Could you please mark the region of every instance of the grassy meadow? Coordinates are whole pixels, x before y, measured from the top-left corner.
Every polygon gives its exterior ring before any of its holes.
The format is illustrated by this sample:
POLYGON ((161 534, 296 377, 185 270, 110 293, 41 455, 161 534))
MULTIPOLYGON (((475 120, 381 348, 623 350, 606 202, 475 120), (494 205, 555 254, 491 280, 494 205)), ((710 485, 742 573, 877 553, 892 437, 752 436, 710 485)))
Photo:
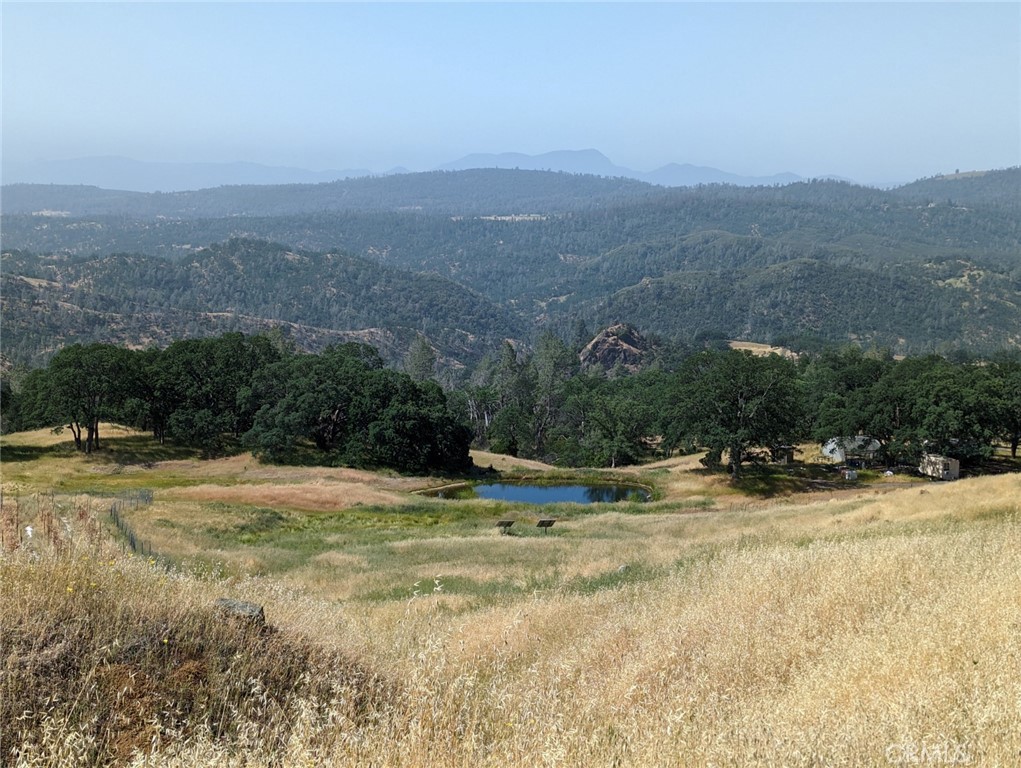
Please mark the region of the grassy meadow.
POLYGON ((705 474, 694 455, 614 472, 570 472, 494 454, 475 454, 475 463, 508 476, 626 480, 654 489, 653 502, 537 507, 482 500, 442 500, 419 493, 455 480, 329 468, 267 466, 243 455, 209 461, 109 426, 104 450, 91 458, 75 454, 66 437, 40 431, 3 437, 3 550, 0 569, 0 766, 518 766, 798 766, 923 764, 1018 765, 1021 752, 1021 473, 976 477, 945 484, 868 473, 852 484, 815 465, 752 469, 737 487, 724 476, 705 474), (269 629, 248 626, 218 615, 213 602, 223 596, 263 605, 269 629), (130 554, 107 512, 119 500, 123 519, 154 555, 130 554), (559 520, 545 535, 533 523, 547 514, 559 520), (510 535, 500 535, 495 521, 516 518, 510 535), (152 492, 152 503, 126 503, 142 489, 152 492))

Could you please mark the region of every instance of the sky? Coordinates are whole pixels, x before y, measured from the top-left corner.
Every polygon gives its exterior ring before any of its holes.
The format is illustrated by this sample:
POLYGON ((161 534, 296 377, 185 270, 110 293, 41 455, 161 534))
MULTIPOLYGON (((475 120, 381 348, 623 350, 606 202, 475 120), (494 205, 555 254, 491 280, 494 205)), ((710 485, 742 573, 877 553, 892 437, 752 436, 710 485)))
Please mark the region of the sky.
POLYGON ((2 149, 5 160, 21 162, 112 155, 152 161, 191 162, 247 161, 312 169, 427 170, 474 152, 540 153, 563 149, 597 148, 617 164, 645 172, 671 162, 710 166, 749 176, 791 172, 804 176, 839 175, 864 183, 904 181, 945 172, 1021 165, 1021 3, 1000 3, 410 3, 24 3, 2 2, 2 149))

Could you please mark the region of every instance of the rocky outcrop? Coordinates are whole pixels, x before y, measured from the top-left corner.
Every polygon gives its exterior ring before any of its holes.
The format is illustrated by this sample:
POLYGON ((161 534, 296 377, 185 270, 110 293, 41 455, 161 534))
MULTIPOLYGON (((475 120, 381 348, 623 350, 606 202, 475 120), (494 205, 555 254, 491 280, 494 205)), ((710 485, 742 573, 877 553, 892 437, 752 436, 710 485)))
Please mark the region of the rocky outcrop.
POLYGON ((610 373, 619 366, 632 374, 648 363, 651 357, 652 348, 649 342, 632 326, 625 324, 617 324, 602 331, 593 338, 579 354, 581 365, 584 370, 600 369, 610 373))

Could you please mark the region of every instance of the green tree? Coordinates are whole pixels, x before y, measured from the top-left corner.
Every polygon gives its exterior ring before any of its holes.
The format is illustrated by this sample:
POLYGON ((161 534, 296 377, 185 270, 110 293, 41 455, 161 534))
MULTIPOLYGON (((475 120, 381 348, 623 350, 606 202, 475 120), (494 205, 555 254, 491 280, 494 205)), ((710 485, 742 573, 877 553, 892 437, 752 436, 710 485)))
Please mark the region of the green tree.
POLYGON ((724 451, 728 452, 729 466, 735 477, 740 476, 742 463, 751 447, 775 448, 795 441, 801 426, 799 385, 794 364, 776 355, 756 357, 749 352, 728 351, 724 352, 703 352, 689 359, 678 374, 673 412, 676 432, 708 450, 707 463, 714 466, 721 463, 724 451))
POLYGON ((435 351, 424 336, 418 334, 404 359, 404 370, 415 382, 422 382, 433 378, 437 360, 435 351))
POLYGON ((643 440, 650 436, 653 413, 650 407, 643 403, 624 387, 616 387, 612 392, 596 395, 591 410, 591 421, 594 428, 590 435, 597 464, 613 467, 635 463, 644 451, 643 440))
POLYGON ((470 428, 454 417, 442 390, 434 381, 416 382, 406 374, 384 369, 376 351, 363 345, 347 344, 326 349, 321 355, 297 355, 268 367, 254 387, 265 399, 244 439, 256 455, 271 461, 292 461, 307 443, 315 447, 321 462, 357 466, 383 466, 411 472, 466 469, 472 463, 468 452, 472 436, 470 428))
POLYGON ((4 434, 17 429, 20 422, 19 409, 19 399, 8 380, 0 380, 0 434, 4 434))
POLYGON ((1002 355, 994 360, 990 372, 995 382, 995 392, 992 407, 995 417, 995 433, 1009 445, 1012 458, 1016 458, 1021 438, 1021 357, 1002 355))
POLYGON ((546 332, 539 339, 530 366, 534 383, 534 393, 532 405, 532 441, 531 452, 533 456, 541 457, 545 455, 549 433, 558 421, 564 401, 567 382, 578 369, 578 359, 554 333, 546 332))
POLYGON ((103 344, 82 345, 76 344, 60 349, 44 371, 35 372, 26 379, 26 403, 30 404, 29 420, 32 426, 38 426, 58 424, 58 430, 66 426, 71 432, 77 450, 89 453, 101 447, 100 420, 119 416, 118 410, 130 392, 132 375, 132 356, 125 350, 115 346, 103 344))
POLYGON ((532 410, 535 386, 529 365, 519 360, 517 350, 505 340, 495 358, 487 356, 477 366, 466 389, 467 415, 475 430, 477 444, 501 453, 526 456, 532 456, 532 410))
POLYGON ((252 385, 263 369, 279 360, 283 353, 273 341, 263 336, 247 337, 239 333, 230 333, 214 338, 176 340, 158 357, 151 373, 154 398, 167 409, 166 432, 175 440, 214 452, 222 449, 225 437, 239 438, 252 427, 256 413, 263 403, 252 393, 252 385))
POLYGON ((362 395, 369 377, 382 369, 382 361, 374 349, 356 343, 328 347, 321 355, 305 354, 292 356, 266 367, 255 380, 252 388, 257 401, 262 403, 244 440, 255 453, 272 461, 281 461, 290 457, 301 440, 310 440, 317 450, 342 463, 348 456, 360 457, 362 448, 353 442, 359 430, 364 431, 376 415, 380 405, 362 395))
POLYGON ((865 429, 864 417, 875 394, 874 386, 895 363, 888 353, 867 352, 857 347, 849 347, 841 350, 831 350, 805 357, 799 362, 803 396, 803 410, 808 430, 817 441, 824 443, 831 438, 857 435, 865 429))
POLYGON ((934 366, 934 370, 920 381, 919 394, 922 401, 917 409, 920 419, 918 426, 918 439, 925 452, 936 452, 967 461, 991 455, 991 443, 996 431, 998 400, 996 383, 986 366, 966 364, 953 364, 945 361, 934 366))
POLYGON ((169 420, 175 400, 173 393, 166 386, 160 375, 160 361, 163 351, 155 348, 152 348, 131 353, 134 358, 132 365, 134 375, 130 383, 130 390, 124 404, 123 411, 126 423, 139 429, 150 431, 155 439, 161 444, 165 443, 169 420))
POLYGON ((888 461, 916 463, 924 452, 941 453, 966 461, 988 454, 996 420, 996 385, 985 366, 952 363, 936 354, 923 357, 909 357, 892 365, 874 385, 851 403, 849 410, 857 414, 863 432, 882 442, 888 461))
POLYGON ((511 403, 498 411, 492 421, 488 434, 489 445, 494 452, 507 454, 511 456, 531 456, 530 445, 531 427, 530 414, 516 403, 511 403))

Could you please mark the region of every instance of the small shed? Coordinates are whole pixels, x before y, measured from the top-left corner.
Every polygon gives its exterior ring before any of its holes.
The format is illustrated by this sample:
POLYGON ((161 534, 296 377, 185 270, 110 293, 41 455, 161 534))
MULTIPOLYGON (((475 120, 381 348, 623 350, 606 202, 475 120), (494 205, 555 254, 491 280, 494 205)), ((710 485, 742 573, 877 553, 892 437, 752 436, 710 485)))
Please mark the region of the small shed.
POLYGON ((940 480, 956 480, 960 478, 960 464, 958 460, 938 454, 924 454, 920 463, 919 470, 921 474, 940 480))

